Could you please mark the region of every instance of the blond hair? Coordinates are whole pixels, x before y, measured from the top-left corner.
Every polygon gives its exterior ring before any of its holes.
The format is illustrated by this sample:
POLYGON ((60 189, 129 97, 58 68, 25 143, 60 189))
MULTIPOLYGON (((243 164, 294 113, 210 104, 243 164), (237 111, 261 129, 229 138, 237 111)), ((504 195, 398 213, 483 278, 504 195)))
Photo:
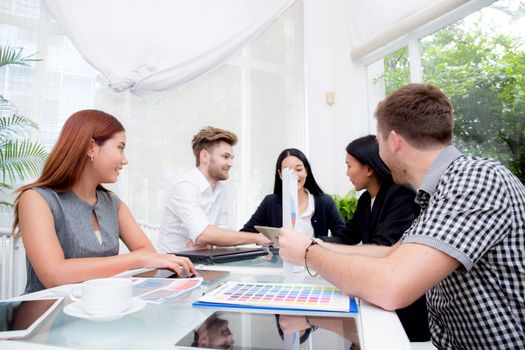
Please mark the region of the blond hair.
POLYGON ((196 160, 196 165, 199 166, 200 164, 200 159, 199 155, 202 150, 206 150, 208 151, 216 145, 221 142, 225 142, 231 146, 234 146, 237 142, 238 138, 233 132, 210 126, 208 126, 201 129, 198 133, 193 136, 192 143, 192 147, 196 160))

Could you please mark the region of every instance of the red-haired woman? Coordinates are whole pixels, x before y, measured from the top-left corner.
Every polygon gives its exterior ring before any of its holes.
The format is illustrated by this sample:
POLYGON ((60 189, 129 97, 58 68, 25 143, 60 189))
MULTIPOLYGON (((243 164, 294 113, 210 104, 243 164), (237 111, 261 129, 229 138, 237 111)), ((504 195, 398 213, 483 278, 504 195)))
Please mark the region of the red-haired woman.
POLYGON ((197 273, 187 258, 157 252, 136 222, 127 206, 113 193, 104 188, 100 184, 116 182, 120 171, 128 162, 124 152, 126 142, 124 127, 116 118, 104 112, 95 110, 85 110, 72 114, 65 123, 58 140, 45 163, 41 176, 34 182, 18 189, 19 194, 15 204, 14 228, 19 227, 27 254, 27 278, 26 293, 32 292, 59 285, 110 276, 128 270, 141 267, 156 268, 170 268, 179 274, 183 268, 188 275, 197 273), (119 238, 126 244, 131 253, 118 255, 119 238))

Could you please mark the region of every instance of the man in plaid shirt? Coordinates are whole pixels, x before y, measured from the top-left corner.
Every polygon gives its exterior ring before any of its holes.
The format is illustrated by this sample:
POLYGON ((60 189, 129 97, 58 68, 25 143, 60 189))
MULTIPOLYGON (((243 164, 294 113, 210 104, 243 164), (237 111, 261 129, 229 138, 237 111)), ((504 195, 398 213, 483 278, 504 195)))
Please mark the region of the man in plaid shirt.
POLYGON ((449 100, 438 88, 425 84, 410 84, 393 93, 380 103, 376 109, 377 131, 381 157, 390 168, 396 182, 410 185, 417 190, 416 202, 421 206, 421 213, 396 246, 390 247, 368 245, 360 246, 341 246, 318 244, 289 230, 282 230, 280 238, 280 255, 286 260, 296 264, 305 264, 344 291, 390 310, 405 307, 426 292, 433 345, 441 349, 525 349, 525 186, 499 162, 485 158, 463 156, 452 144, 453 120, 452 106, 449 100))

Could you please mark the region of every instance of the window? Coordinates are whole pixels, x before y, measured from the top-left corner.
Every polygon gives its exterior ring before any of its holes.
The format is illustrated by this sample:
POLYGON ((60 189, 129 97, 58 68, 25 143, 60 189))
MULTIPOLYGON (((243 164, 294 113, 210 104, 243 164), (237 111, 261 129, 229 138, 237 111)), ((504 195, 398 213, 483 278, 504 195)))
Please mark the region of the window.
POLYGON ((520 1, 498 1, 497 2, 421 40, 422 64, 424 81, 440 86, 453 102, 455 117, 455 142, 462 151, 469 154, 496 158, 502 162, 525 182, 525 79, 525 45, 523 25, 525 5, 520 1))
POLYGON ((385 86, 385 94, 387 95, 393 92, 399 88, 409 83, 410 83, 410 72, 408 52, 408 47, 403 47, 395 52, 384 57, 383 61, 384 63, 384 75, 375 79, 383 79, 385 86))
POLYGON ((234 148, 236 156, 229 180, 232 210, 231 228, 239 228, 248 219, 264 195, 272 191, 274 163, 280 151, 289 143, 303 149, 306 144, 304 97, 302 33, 302 1, 296 2, 255 41, 224 64, 207 74, 173 90, 153 95, 138 97, 129 93, 116 93, 107 88, 103 77, 87 63, 60 29, 40 1, 0 0, 0 45, 23 47, 26 54, 38 51, 38 56, 44 60, 27 68, 9 67, 0 71, 0 92, 18 106, 18 111, 40 124, 39 139, 49 150, 53 145, 66 118, 75 111, 91 108, 101 109, 116 116, 124 125, 127 131, 127 155, 130 163, 121 174, 118 182, 110 186, 127 204, 137 219, 154 224, 160 223, 166 194, 175 172, 183 168, 193 167, 195 162, 191 149, 191 138, 202 126, 211 125, 231 130, 239 135, 240 143, 234 148))
MULTIPOLYGON (((429 35, 422 35, 418 42, 412 38, 420 33, 426 33, 424 28, 408 36, 416 45, 402 48, 395 52, 384 57, 384 70, 378 69, 379 62, 368 66, 369 78, 369 101, 374 101, 374 109, 378 100, 403 85, 422 73, 423 81, 439 86, 452 100, 456 120, 454 136, 456 145, 466 154, 477 155, 499 159, 525 183, 525 79, 525 4, 518 0, 501 0, 471 14, 452 24, 445 26, 429 35), (409 62, 409 58, 417 57, 417 62, 409 62), (416 55, 412 55, 411 49, 419 51, 416 55)), ((373 108, 371 108, 370 118, 373 118, 373 108)))
POLYGON ((368 96, 369 126, 369 131, 372 135, 376 133, 375 126, 375 122, 373 114, 378 103, 387 95, 404 85, 410 82, 410 72, 408 51, 408 47, 405 46, 377 61, 367 66, 368 87, 367 92, 368 96))

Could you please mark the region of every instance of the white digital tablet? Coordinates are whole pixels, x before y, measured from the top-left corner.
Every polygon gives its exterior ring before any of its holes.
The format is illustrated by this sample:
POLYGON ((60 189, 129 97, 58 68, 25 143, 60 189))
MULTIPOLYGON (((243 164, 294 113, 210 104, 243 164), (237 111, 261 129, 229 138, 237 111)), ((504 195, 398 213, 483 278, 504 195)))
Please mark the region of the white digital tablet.
POLYGON ((41 324, 57 307, 65 298, 55 298, 32 300, 13 301, 3 300, 0 301, 0 339, 5 339, 22 338, 27 336, 41 324))
POLYGON ((259 232, 266 236, 272 243, 275 247, 278 247, 279 230, 282 228, 269 227, 265 226, 254 226, 255 229, 259 232))

